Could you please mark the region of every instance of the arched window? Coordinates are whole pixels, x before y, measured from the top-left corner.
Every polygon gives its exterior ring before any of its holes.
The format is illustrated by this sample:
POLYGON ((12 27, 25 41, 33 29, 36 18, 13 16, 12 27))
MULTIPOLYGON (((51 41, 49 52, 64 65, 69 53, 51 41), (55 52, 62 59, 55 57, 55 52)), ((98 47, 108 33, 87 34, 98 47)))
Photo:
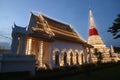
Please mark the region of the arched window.
POLYGON ((70 56, 70 64, 73 65, 73 55, 71 51, 70 56))
POLYGON ((59 66, 59 52, 56 52, 55 57, 55 65, 59 66))
POLYGON ((76 53, 76 54, 76 64, 79 64, 79 59, 78 61, 79 57, 78 53, 76 53))
POLYGON ((67 64, 67 50, 66 49, 62 49, 61 51, 60 58, 60 66, 63 66, 67 64))
POLYGON ((67 65, 67 54, 68 53, 64 52, 64 59, 63 57, 64 61, 64 65, 67 65))
POLYGON ((83 56, 83 51, 80 51, 79 54, 79 60, 78 58, 79 64, 83 64, 84 54, 83 56))
POLYGON ((52 57, 53 61, 54 64, 58 66, 59 66, 59 53, 60 55, 59 49, 55 48, 53 51, 52 57))

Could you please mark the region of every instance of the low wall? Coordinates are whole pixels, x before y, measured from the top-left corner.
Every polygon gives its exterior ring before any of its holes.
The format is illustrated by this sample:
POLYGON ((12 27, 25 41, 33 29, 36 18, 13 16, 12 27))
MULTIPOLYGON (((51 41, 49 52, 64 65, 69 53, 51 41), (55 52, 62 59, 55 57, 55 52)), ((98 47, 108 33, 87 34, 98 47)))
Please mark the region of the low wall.
POLYGON ((0 73, 7 72, 18 72, 25 71, 29 71, 32 73, 30 74, 35 74, 35 57, 32 55, 18 55, 4 54, 0 54, 0 73))

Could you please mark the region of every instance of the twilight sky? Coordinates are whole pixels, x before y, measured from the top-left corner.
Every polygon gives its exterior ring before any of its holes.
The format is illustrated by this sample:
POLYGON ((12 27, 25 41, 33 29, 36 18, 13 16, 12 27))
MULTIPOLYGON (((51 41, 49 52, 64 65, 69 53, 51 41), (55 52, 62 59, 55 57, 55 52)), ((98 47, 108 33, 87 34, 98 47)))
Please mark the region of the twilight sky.
POLYGON ((120 39, 114 40, 111 34, 107 32, 108 27, 111 27, 114 20, 120 12, 120 0, 0 0, 0 35, 1 35, 9 37, 9 38, 2 37, 0 36, 0 45, 3 45, 3 43, 9 43, 8 47, 9 46, 11 42, 11 39, 12 25, 15 23, 20 26, 26 27, 28 25, 30 17, 30 13, 31 11, 34 13, 40 12, 52 18, 65 23, 71 24, 75 29, 81 36, 82 38, 86 40, 88 39, 89 21, 89 6, 92 10, 95 21, 95 23, 100 35, 102 38, 104 42, 108 47, 111 45, 116 46, 120 46, 120 39))

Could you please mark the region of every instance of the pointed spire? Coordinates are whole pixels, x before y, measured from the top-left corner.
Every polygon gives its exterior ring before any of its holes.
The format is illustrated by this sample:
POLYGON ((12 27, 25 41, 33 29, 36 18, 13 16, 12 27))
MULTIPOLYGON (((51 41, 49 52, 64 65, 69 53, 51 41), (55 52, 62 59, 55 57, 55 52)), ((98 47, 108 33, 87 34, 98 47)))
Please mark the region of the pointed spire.
POLYGON ((95 25, 94 20, 92 13, 92 10, 89 11, 90 22, 89 35, 90 36, 94 35, 98 35, 98 32, 95 25))
POLYGON ((95 27, 94 19, 92 14, 92 10, 89 11, 90 23, 90 28, 95 27))
POLYGON ((13 24, 14 28, 17 27, 16 23, 14 22, 13 24))
POLYGON ((114 49, 112 45, 111 46, 111 53, 114 53, 114 49))
POLYGON ((15 22, 14 22, 12 26, 12 31, 14 29, 16 25, 15 22))

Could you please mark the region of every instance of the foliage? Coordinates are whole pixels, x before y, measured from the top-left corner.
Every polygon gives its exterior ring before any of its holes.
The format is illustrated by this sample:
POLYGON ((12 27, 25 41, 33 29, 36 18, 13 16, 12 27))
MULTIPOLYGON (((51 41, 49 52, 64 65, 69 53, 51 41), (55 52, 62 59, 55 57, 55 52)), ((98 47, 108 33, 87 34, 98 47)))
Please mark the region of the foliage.
POLYGON ((111 33, 113 33, 111 34, 115 37, 113 38, 116 39, 120 38, 120 14, 117 15, 119 16, 115 19, 113 24, 111 28, 110 26, 107 31, 111 33))
POLYGON ((116 53, 120 53, 120 47, 114 47, 115 54, 116 53))
POLYGON ((100 53, 96 47, 94 50, 94 54, 96 55, 97 59, 97 63, 100 64, 101 64, 101 63, 103 59, 103 57, 101 51, 100 53))

